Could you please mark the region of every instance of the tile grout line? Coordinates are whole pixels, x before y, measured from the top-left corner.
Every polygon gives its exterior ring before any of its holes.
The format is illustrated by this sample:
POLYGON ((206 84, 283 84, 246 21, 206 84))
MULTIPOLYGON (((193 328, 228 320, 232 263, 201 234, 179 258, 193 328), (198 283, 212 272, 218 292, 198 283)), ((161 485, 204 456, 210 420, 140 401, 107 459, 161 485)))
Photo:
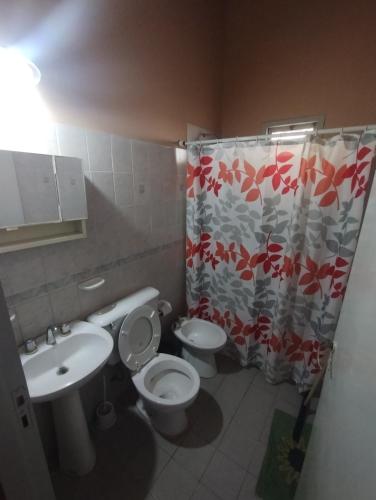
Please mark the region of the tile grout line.
MULTIPOLYGON (((258 478, 259 477, 249 471, 249 463, 248 466, 246 470, 246 473, 242 482, 240 489, 236 498, 239 499, 242 489, 247 480, 248 476, 249 475, 253 476, 256 480, 257 483, 258 478)), ((271 413, 274 413, 275 405, 280 390, 278 390, 278 392, 273 398, 273 404, 271 408, 271 413)), ((264 427, 260 437, 257 441, 259 443, 264 444, 261 440, 261 436, 263 435, 265 428, 266 427, 264 427)), ((250 386, 247 391, 247 393, 250 389, 253 383, 250 386)))
MULTIPOLYGON (((249 468, 251 461, 251 459, 249 462, 247 466, 248 467, 244 467, 236 462, 235 462, 233 458, 226 453, 226 452, 219 449, 220 452, 233 463, 235 464, 249 474, 249 468)), ((259 445, 263 445, 265 444, 261 439, 265 429, 268 424, 267 420, 264 425, 260 435, 255 441, 255 443, 259 445)), ((275 402, 277 398, 277 394, 275 397, 274 395, 274 401, 272 406, 271 407, 270 413, 271 415, 274 411, 275 407, 275 402)), ((252 381, 245 394, 243 399, 246 397, 247 393, 251 390, 253 383, 256 378, 256 376, 253 381, 252 381)), ((240 402, 239 406, 236 411, 233 417, 234 419, 239 409, 240 408, 241 402, 240 402)), ((260 415, 262 414, 256 411, 258 410, 253 410, 260 415)), ((269 417, 269 414, 265 419, 266 421, 269 417)), ((232 422, 232 418, 228 425, 232 422)))
MULTIPOLYGON (((204 470, 204 471, 200 478, 199 483, 203 484, 207 488, 214 494, 218 497, 216 493, 206 484, 201 482, 201 480, 204 476, 206 472, 213 460, 215 455, 218 453, 222 454, 225 457, 238 467, 242 469, 247 473, 248 471, 244 469, 219 449, 220 444, 222 440, 230 425, 238 411, 241 404, 253 383, 255 379, 255 376, 245 391, 237 406, 233 415, 230 419, 226 427, 226 431, 221 438, 218 444, 218 446, 214 446, 215 450, 212 456, 204 470)), ((244 480, 243 481, 236 497, 237 498, 239 497, 244 480)), ((224 382, 225 376, 220 385, 217 389, 214 394, 217 392, 224 382)))
MULTIPOLYGON (((200 477, 197 481, 197 485, 193 492, 192 493, 189 498, 189 500, 192 499, 196 492, 200 486, 201 485, 205 487, 206 488, 208 488, 205 484, 201 482, 202 479, 205 473, 212 461, 217 451, 217 448, 213 446, 214 450, 213 454, 204 468, 204 469, 200 477)), ((225 379, 224 376, 216 389, 210 396, 214 396, 219 390, 223 384, 225 379)), ((215 493, 215 497, 219 500, 220 500, 218 496, 215 493)), ((209 487, 209 491, 214 494, 214 493, 209 487)), ((191 429, 191 431, 195 436, 195 434, 191 429)), ((209 443, 205 443, 209 445, 211 444, 209 443)), ((175 454, 177 450, 177 448, 174 453, 175 454)))
MULTIPOLYGON (((236 499, 238 499, 241 493, 243 486, 244 485, 247 478, 249 464, 247 468, 245 468, 238 464, 230 457, 224 452, 218 448, 218 451, 238 467, 244 471, 245 471, 245 475, 242 482, 241 483, 239 490, 237 494, 236 499)), ((228 428, 237 414, 242 402, 245 398, 247 394, 251 389, 257 376, 257 372, 256 375, 251 382, 248 387, 239 403, 235 412, 228 425, 228 428)), ((277 399, 275 395, 274 400, 277 399)), ((220 442, 222 441, 223 437, 222 438, 220 442)))

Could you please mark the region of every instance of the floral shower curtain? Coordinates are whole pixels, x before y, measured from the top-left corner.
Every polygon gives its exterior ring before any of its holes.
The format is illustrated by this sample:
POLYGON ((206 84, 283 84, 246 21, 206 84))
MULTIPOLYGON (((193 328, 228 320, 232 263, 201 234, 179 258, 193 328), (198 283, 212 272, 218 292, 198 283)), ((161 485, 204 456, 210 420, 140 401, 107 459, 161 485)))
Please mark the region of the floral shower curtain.
POLYGON ((264 371, 268 381, 275 383, 291 378, 302 387, 311 385, 334 334, 358 238, 372 160, 375 152, 376 132, 365 132, 360 134, 341 135, 327 139, 320 137, 307 138, 304 143, 238 142, 190 147, 188 151, 187 184, 187 298, 189 315, 210 320, 222 326, 228 335, 230 347, 239 358, 242 365, 256 365, 264 371))

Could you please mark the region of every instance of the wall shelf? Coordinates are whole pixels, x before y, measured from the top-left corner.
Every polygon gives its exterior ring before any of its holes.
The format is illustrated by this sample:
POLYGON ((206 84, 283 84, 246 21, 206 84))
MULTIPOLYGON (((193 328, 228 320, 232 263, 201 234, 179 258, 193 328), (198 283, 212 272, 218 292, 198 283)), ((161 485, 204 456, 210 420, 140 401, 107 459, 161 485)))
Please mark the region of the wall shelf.
POLYGON ((0 254, 30 248, 84 238, 87 236, 85 219, 84 220, 68 221, 56 223, 44 224, 27 226, 23 226, 19 228, 5 229, 0 229, 0 254))

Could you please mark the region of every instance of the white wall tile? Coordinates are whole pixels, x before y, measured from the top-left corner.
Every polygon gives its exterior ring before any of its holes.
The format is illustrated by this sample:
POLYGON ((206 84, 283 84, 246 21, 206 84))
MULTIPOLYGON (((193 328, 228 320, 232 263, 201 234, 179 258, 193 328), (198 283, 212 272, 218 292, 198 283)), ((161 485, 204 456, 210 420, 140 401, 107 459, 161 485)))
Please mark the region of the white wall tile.
POLYGON ((48 326, 53 323, 53 316, 48 295, 41 295, 43 296, 36 297, 26 302, 21 303, 15 306, 17 316, 21 332, 24 340, 40 335, 46 331, 48 326))
POLYGON ((89 171, 88 149, 87 147, 85 131, 80 128, 63 124, 57 124, 57 135, 59 147, 59 154, 66 156, 71 156, 80 158, 82 161, 82 165, 85 172, 89 171))
MULTIPOLYGON (((0 277, 6 296, 25 291, 44 284, 66 279, 79 272, 174 241, 183 236, 179 224, 181 204, 176 203, 176 166, 173 149, 141 141, 135 141, 94 131, 87 131, 70 125, 58 124, 47 131, 44 138, 44 145, 39 152, 59 154, 82 158, 85 171, 89 215, 88 226, 88 238, 0 256, 0 277), (152 183, 154 192, 156 202, 151 202, 152 183), (152 234, 152 213, 154 221, 152 234)), ((175 279, 175 274, 159 264, 167 257, 157 254, 119 269, 109 271, 106 276, 111 284, 111 291, 98 293, 96 299, 81 298, 77 301, 78 294, 75 283, 42 296, 36 312, 50 310, 46 317, 57 322, 66 321, 98 306, 103 305, 103 301, 151 283, 160 286, 163 293, 180 298, 184 291, 183 272, 175 279), (116 282, 120 275, 123 283, 116 282), (169 279, 168 275, 173 275, 174 279, 169 279)), ((28 326, 25 318, 29 312, 29 301, 20 304, 23 328, 28 336, 40 334, 39 318, 28 326)), ((28 144, 20 139, 13 149, 28 149, 28 144)))
POLYGON ((149 159, 149 149, 153 147, 149 143, 142 141, 132 140, 132 162, 134 171, 136 171, 140 168, 144 168, 149 166, 148 157, 149 159))
POLYGON ((21 292, 38 286, 46 282, 46 276, 41 251, 39 248, 7 253, 0 256, 0 277, 2 277, 4 291, 7 296, 21 292))
POLYGON ((112 152, 113 166, 114 172, 119 173, 132 173, 132 145, 131 141, 122 137, 112 135, 111 138, 112 152))
POLYGON ((122 211, 133 204, 133 176, 132 172, 128 173, 115 173, 114 176, 115 194, 115 198, 116 206, 122 210, 122 211))
POLYGON ((135 204, 146 204, 150 202, 151 192, 151 178, 149 160, 149 149, 151 146, 144 142, 140 141, 133 141, 132 144, 133 173, 134 177, 134 200, 135 204))
POLYGON ((86 136, 88 149, 90 169, 93 172, 112 171, 112 165, 111 144, 110 135, 105 133, 94 131, 87 131, 86 136))
POLYGON ((113 218, 116 212, 115 205, 115 201, 114 178, 112 172, 92 172, 92 182, 93 188, 91 191, 93 198, 94 216, 96 224, 102 224, 106 221, 108 221, 113 218))
POLYGON ((92 172, 92 182, 97 191, 99 197, 105 199, 109 202, 113 204, 115 200, 114 183, 114 178, 112 172, 92 172))
POLYGON ((78 297, 78 291, 77 286, 78 285, 75 284, 59 289, 50 293, 50 298, 54 320, 54 322, 59 324, 65 322, 73 320, 78 318, 80 314, 80 309, 78 297))

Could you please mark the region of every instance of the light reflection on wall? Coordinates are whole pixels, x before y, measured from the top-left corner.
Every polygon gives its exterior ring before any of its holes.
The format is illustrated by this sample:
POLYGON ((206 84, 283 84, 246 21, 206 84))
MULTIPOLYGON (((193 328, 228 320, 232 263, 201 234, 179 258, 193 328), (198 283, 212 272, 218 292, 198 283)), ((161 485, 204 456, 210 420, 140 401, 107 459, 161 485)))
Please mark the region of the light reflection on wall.
POLYGON ((38 70, 19 53, 14 49, 8 49, 0 48, 0 149, 23 150, 33 152, 49 152, 51 148, 52 135, 51 118, 49 112, 39 93, 37 85, 40 77, 38 70))
POLYGON ((187 160, 187 153, 185 149, 179 148, 175 148, 175 156, 176 162, 178 166, 183 166, 186 164, 187 160))

